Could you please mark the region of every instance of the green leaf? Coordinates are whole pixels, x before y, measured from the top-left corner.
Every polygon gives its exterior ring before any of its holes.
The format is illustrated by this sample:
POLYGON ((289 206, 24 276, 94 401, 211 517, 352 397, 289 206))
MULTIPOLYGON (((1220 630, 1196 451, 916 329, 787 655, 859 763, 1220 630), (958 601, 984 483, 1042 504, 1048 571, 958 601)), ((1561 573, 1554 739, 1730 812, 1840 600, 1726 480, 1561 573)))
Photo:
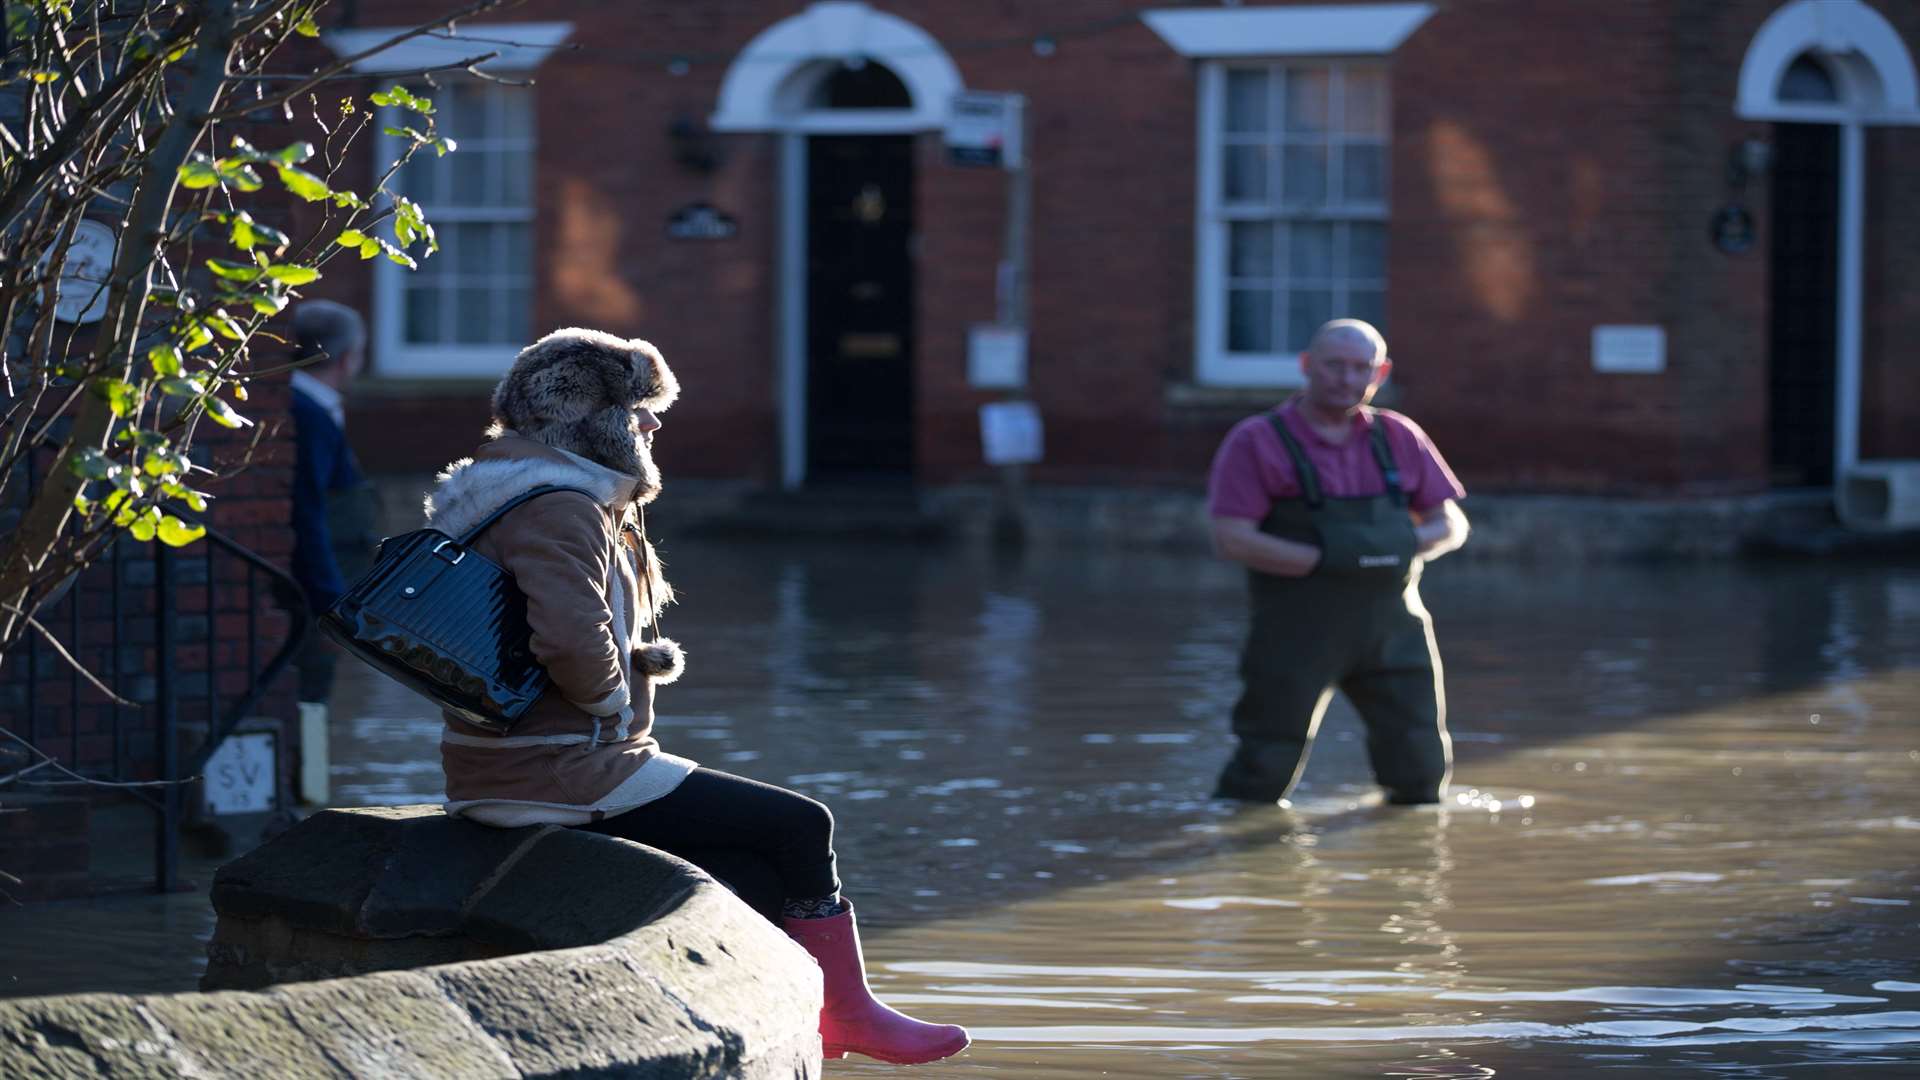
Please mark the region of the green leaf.
POLYGON ((397 106, 425 115, 430 115, 434 112, 431 99, 415 96, 403 87, 397 84, 384 91, 378 91, 372 94, 369 99, 373 104, 384 106, 397 106))
POLYGON ((278 294, 256 294, 249 298, 249 302, 254 311, 260 314, 270 316, 277 314, 287 306, 289 300, 286 296, 278 294))
POLYGON ((448 153, 457 151, 457 141, 450 137, 442 137, 434 142, 437 156, 444 156, 448 153))
POLYGON ((237 158, 225 158, 216 163, 216 170, 221 183, 247 193, 258 191, 264 186, 264 182, 258 172, 249 164, 237 158))
POLYGON ((379 245, 389 260, 410 270, 418 269, 418 265, 416 260, 402 250, 383 240, 378 240, 379 245))
POLYGON ((170 514, 161 516, 157 529, 157 536, 162 543, 172 547, 181 547, 205 536, 206 528, 199 524, 189 524, 170 514))
POLYGON ((73 500, 73 507, 76 512, 82 515, 91 515, 93 503, 82 493, 76 493, 73 500))
POLYGON ((117 488, 109 492, 100 503, 103 512, 115 514, 114 524, 119 527, 124 527, 132 521, 133 513, 126 505, 133 497, 127 490, 117 488))
POLYGON ((220 336, 233 340, 245 340, 245 329, 223 309, 216 309, 203 321, 220 336))
POLYGON ((290 286, 297 286, 311 283, 321 277, 321 273, 317 268, 291 264, 282 264, 269 267, 265 272, 269 278, 290 286))
POLYGON ((107 401, 114 416, 123 419, 137 411, 142 399, 142 395, 138 387, 123 380, 115 379, 97 378, 90 383, 90 387, 96 395, 107 401))
POLYGON ((186 351, 190 352, 195 351, 213 342, 213 335, 198 319, 188 325, 185 347, 186 351))
POLYGON ((309 202, 325 200, 332 193, 324 181, 310 173, 290 165, 280 165, 277 170, 281 181, 291 193, 309 202))
POLYGON ((71 469, 84 480, 111 480, 122 468, 95 447, 82 447, 71 460, 71 469))
POLYGON ((219 183, 220 177, 213 160, 203 153, 196 153, 178 168, 177 175, 181 186, 190 189, 204 189, 219 183))
POLYGON ((316 38, 320 36, 320 30, 311 13, 309 12, 301 17, 294 27, 295 32, 303 37, 316 38))
POLYGON ((253 282, 261 276, 261 270, 255 266, 218 259, 208 259, 207 264, 214 274, 224 279, 243 282, 253 282))
POLYGON ((205 400, 208 415, 217 423, 229 428, 239 428, 252 425, 252 421, 240 414, 224 401, 210 394, 205 400))
POLYGON ((377 238, 367 237, 360 245, 358 249, 359 256, 364 260, 372 259, 379 254, 384 243, 385 242, 377 238))
POLYGON ((135 540, 143 543, 152 541, 158 533, 161 515, 157 508, 149 507, 134 519, 128 528, 130 533, 135 540))
POLYGON ((344 230, 336 237, 336 243, 345 247, 355 248, 362 244, 366 238, 362 232, 356 229, 349 228, 344 230))
POLYGON ((37 70, 30 73, 31 80, 37 84, 49 84, 61 78, 61 73, 49 70, 37 70))
POLYGON ((186 377, 162 378, 158 383, 158 389, 164 394, 172 396, 189 396, 196 397, 205 393, 204 381, 196 375, 186 377))
POLYGON ((272 155, 273 159, 280 164, 289 166, 301 164, 311 159, 315 154, 315 148, 311 142, 301 141, 287 145, 272 155))
POLYGON ((357 209, 367 209, 370 205, 365 199, 353 191, 336 189, 330 194, 337 207, 357 209))
POLYGON ((238 135, 234 135, 231 140, 231 149, 238 155, 249 160, 256 160, 263 156, 260 152, 242 137, 238 135))
POLYGON ((147 352, 148 359, 156 375, 167 377, 181 375, 183 368, 184 358, 178 348, 169 342, 153 345, 147 352))

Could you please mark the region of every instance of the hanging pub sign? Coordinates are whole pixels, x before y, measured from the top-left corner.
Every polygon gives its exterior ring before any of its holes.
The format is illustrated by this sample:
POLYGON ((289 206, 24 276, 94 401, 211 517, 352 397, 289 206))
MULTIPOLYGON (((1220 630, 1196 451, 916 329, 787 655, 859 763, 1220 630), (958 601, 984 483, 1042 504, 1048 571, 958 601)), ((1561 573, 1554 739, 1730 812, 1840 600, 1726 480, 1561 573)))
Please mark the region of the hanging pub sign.
POLYGON ((1739 203, 1730 203, 1717 211, 1710 221, 1710 236, 1717 249, 1726 254, 1739 254, 1751 250, 1756 240, 1756 229, 1753 216, 1739 203))
POLYGON ((950 159, 954 164, 1018 169, 1024 166, 1023 125, 1024 96, 1016 93, 960 91, 952 98, 944 136, 950 159))
POLYGON ((668 238, 678 240, 723 240, 732 238, 738 232, 738 224, 735 218, 705 202, 696 202, 677 209, 668 219, 665 232, 668 238))

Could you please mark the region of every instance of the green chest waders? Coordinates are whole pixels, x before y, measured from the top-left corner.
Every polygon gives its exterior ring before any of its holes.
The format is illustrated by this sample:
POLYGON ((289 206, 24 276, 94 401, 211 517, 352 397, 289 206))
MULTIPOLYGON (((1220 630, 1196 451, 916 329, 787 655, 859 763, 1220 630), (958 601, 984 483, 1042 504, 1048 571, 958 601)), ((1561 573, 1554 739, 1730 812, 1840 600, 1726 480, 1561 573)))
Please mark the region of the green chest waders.
POLYGON ((1267 802, 1285 797, 1302 773, 1312 738, 1336 687, 1346 693, 1364 721, 1371 767, 1391 802, 1434 802, 1444 791, 1452 757, 1445 727, 1441 666, 1429 618, 1417 592, 1421 563, 1400 477, 1380 421, 1371 426, 1372 451, 1386 481, 1386 493, 1362 498, 1328 498, 1304 450, 1277 415, 1270 418, 1296 469, 1301 496, 1275 505, 1260 530, 1278 538, 1320 546, 1323 559, 1309 576, 1292 578, 1250 571, 1252 623, 1240 666, 1245 689, 1231 716, 1238 747, 1219 778, 1216 796, 1267 802))

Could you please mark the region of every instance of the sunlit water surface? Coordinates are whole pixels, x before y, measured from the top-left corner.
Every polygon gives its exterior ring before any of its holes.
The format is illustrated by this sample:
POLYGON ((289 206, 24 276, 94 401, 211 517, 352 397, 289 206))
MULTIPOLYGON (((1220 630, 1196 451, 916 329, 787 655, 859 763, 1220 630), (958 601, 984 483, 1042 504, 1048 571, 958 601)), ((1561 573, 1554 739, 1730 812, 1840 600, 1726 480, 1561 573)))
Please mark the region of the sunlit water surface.
MULTIPOLYGON (((1859 1071, 1920 1076, 1920 782, 1920 570, 1762 566, 1591 569, 1438 563, 1425 588, 1445 654, 1457 762, 1455 799, 1441 811, 1383 808, 1371 790, 1357 720, 1337 702, 1292 810, 1224 805, 1204 798, 1223 755, 1245 607, 1240 579, 1225 567, 1183 557, 1057 555, 1011 563, 964 551, 666 544, 680 599, 666 630, 689 648, 689 675, 659 698, 662 743, 707 765, 801 788, 836 808, 843 878, 861 910, 876 989, 921 1016, 969 1025, 975 1046, 915 1077, 1486 1077, 1596 1072, 1784 1077, 1859 1071)), ((18 946, 13 992, 188 989, 203 968, 203 897, 50 906, 0 917, 18 946)), ((359 676, 336 696, 334 793, 343 806, 438 800, 437 722, 392 683, 359 676)), ((837 1076, 889 1070, 855 1059, 828 1067, 837 1076)))

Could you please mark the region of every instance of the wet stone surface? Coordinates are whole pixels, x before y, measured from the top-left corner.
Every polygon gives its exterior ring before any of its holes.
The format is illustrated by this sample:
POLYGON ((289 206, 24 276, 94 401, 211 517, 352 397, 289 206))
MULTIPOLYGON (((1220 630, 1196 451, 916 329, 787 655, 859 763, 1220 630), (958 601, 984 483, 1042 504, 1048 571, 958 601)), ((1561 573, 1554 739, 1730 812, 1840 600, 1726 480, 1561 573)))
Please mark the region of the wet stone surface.
MULTIPOLYGON (((1238 574, 1202 560, 1154 556, 1056 556, 1009 564, 968 550, 662 544, 682 600, 666 626, 689 650, 688 676, 659 695, 662 744, 703 764, 803 789, 836 809, 842 878, 860 905, 877 992, 905 1009, 973 1027, 974 1048, 915 1076, 1555 1076, 1600 1068, 1629 1075, 1807 1076, 1842 1069, 1898 1076, 1920 1071, 1920 803, 1920 570, 1763 565, 1592 568, 1440 562, 1425 587, 1445 657, 1457 763, 1454 801, 1440 811, 1382 808, 1367 779, 1361 729, 1336 701, 1291 811, 1206 800, 1224 753, 1245 604, 1238 574)), ((187 990, 199 979, 210 920, 203 895, 46 906, 0 916, 0 993, 187 990)), ((369 675, 343 683, 334 705, 334 798, 344 806, 439 799, 436 721, 407 692, 369 675)), ((829 1063, 829 1075, 882 1070, 856 1061, 829 1063)))

